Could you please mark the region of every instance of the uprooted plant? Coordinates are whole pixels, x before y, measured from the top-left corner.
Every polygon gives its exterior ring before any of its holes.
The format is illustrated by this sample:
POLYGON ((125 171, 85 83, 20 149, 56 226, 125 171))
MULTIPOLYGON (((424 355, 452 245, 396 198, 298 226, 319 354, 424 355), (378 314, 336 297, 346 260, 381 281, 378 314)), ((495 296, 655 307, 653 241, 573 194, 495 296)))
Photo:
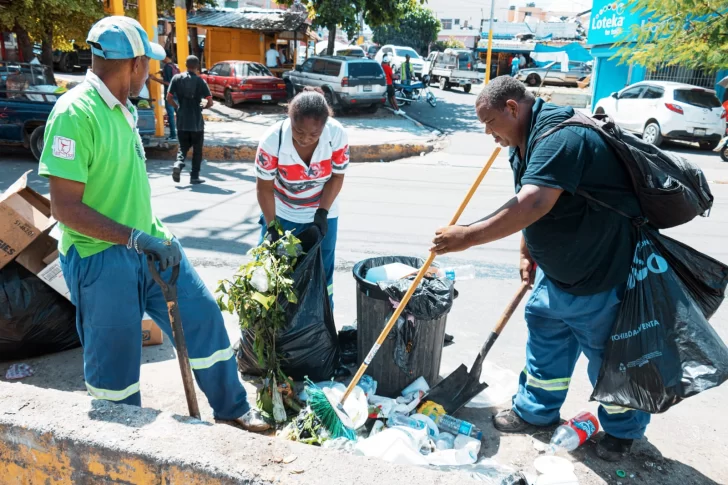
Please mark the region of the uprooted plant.
POLYGON ((258 403, 259 409, 273 418, 278 424, 287 420, 286 406, 294 413, 300 410, 291 391, 293 382, 283 372, 281 368, 282 357, 276 350, 276 339, 279 331, 286 326, 285 302, 296 304, 298 299, 293 287, 294 283, 292 276, 298 259, 303 253, 300 241, 289 231, 284 234, 279 224, 277 229, 281 237, 273 243, 266 240, 259 246, 250 250, 248 254, 253 257, 252 261, 241 266, 231 280, 221 280, 217 289, 218 304, 222 310, 238 315, 241 329, 253 337, 253 346, 260 368, 264 370, 263 387, 258 393, 258 403))

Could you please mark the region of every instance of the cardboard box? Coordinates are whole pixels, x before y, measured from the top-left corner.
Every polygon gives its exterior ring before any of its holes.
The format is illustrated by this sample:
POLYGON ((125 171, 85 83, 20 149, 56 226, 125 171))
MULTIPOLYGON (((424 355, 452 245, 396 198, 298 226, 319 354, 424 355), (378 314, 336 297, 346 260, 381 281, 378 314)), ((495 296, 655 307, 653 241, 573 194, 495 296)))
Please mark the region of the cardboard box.
POLYGON ((51 215, 50 201, 27 186, 27 179, 28 171, 9 188, 0 198, 0 269, 16 258, 32 243, 51 228, 55 222, 51 215))
POLYGON ((142 340, 143 346, 159 345, 163 343, 163 332, 145 312, 142 322, 142 340))

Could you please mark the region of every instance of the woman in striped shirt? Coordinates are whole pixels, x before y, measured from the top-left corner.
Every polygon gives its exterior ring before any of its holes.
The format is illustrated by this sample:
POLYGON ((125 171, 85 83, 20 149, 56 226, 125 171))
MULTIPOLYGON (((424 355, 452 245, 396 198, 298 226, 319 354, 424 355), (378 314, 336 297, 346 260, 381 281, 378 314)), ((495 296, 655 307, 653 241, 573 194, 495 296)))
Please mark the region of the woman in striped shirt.
POLYGON ((333 279, 338 220, 338 210, 337 197, 343 185, 345 171, 349 163, 349 148, 347 135, 340 123, 331 117, 332 113, 320 88, 307 88, 290 102, 287 119, 271 127, 260 142, 256 157, 257 197, 262 213, 260 222, 262 226, 261 237, 273 241, 279 237, 272 224, 277 220, 285 231, 291 230, 295 235, 315 225, 323 236, 321 247, 330 301, 333 309, 333 279))

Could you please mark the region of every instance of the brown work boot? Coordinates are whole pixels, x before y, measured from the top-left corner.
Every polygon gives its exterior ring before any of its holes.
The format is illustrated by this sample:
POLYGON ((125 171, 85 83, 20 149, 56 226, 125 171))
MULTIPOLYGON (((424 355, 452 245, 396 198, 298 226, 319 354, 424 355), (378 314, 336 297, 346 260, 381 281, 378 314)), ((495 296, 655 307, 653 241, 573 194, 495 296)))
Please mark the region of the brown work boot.
POLYGON ((255 433, 261 433, 270 429, 271 425, 265 421, 259 411, 255 409, 252 409, 241 417, 234 420, 223 420, 215 419, 216 424, 224 424, 255 433))
POLYGON ((512 409, 506 409, 508 410, 503 410, 493 417, 493 421, 495 429, 504 433, 517 433, 522 432, 534 426, 536 426, 525 421, 512 409))

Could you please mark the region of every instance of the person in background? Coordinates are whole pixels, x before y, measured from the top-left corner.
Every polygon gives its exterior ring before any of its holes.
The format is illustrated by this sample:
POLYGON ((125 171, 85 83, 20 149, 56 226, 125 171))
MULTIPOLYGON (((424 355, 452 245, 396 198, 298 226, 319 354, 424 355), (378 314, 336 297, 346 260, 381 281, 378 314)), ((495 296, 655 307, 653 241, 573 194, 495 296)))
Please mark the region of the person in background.
POLYGON ((523 54, 519 54, 519 69, 523 69, 527 67, 527 61, 526 57, 523 54))
POLYGON ((320 88, 307 87, 289 103, 287 119, 274 125, 262 137, 256 155, 257 197, 262 213, 260 220, 261 230, 260 243, 265 239, 274 242, 279 236, 274 224, 277 220, 284 230, 298 234, 311 227, 317 227, 323 238, 321 246, 329 298, 333 310, 333 281, 339 210, 337 200, 343 185, 345 173, 349 163, 349 152, 348 137, 341 124, 332 117, 332 112, 320 88))
POLYGON ((176 109, 178 114, 178 127, 179 145, 177 159, 173 168, 173 181, 180 182, 181 170, 185 167, 185 159, 190 148, 193 149, 190 184, 200 184, 205 182, 199 177, 202 160, 202 153, 204 141, 204 122, 202 110, 211 108, 214 103, 207 83, 198 75, 200 66, 199 58, 192 55, 187 58, 186 63, 187 72, 173 76, 167 94, 166 101, 176 109), (207 104, 203 108, 201 103, 204 98, 207 104), (175 100, 175 97, 179 102, 179 106, 175 100))
MULTIPOLYGON (((171 103, 166 102, 169 86, 173 77, 181 72, 173 61, 171 55, 168 51, 163 62, 164 64, 162 70, 158 74, 162 74, 161 78, 155 75, 150 75, 149 78, 154 81, 163 85, 164 89, 165 109, 167 114, 170 131, 170 140, 173 140, 177 138, 176 125, 176 113, 175 109, 171 103)), ((177 100, 174 101, 178 104, 177 100)))
POLYGON ((141 407, 140 366, 142 359, 142 319, 145 311, 174 343, 166 301, 148 266, 147 256, 153 257, 164 280, 168 281, 175 266, 179 268, 178 301, 191 369, 200 388, 207 398, 216 421, 253 431, 263 431, 271 427, 247 403, 246 392, 239 380, 236 361, 219 307, 187 258, 180 243, 153 213, 150 187, 142 142, 136 126, 138 112, 128 98, 138 95, 148 76, 150 59, 162 60, 166 54, 160 45, 150 42, 144 28, 135 20, 121 15, 102 18, 91 29, 86 40, 91 48, 92 66, 82 83, 65 94, 55 103, 45 128, 45 143, 39 165, 39 175, 49 178, 52 214, 58 221, 61 234, 58 246, 62 271, 76 309, 76 327, 83 346, 83 370, 87 392, 93 399, 141 407))
POLYGON ((390 62, 389 56, 384 56, 382 60, 382 68, 384 72, 386 80, 387 97, 394 110, 395 114, 399 115, 403 115, 404 113, 399 107, 396 100, 395 92, 393 84, 393 72, 391 67, 390 62))
POLYGON ((414 80, 414 74, 409 55, 405 55, 405 63, 402 63, 401 70, 402 82, 407 85, 411 84, 414 80))
POLYGON ((281 64, 281 55, 276 49, 275 43, 271 43, 269 46, 269 50, 265 53, 266 62, 266 66, 270 68, 278 68, 281 64))
POLYGON ((515 55, 514 55, 512 60, 511 61, 511 77, 515 77, 519 70, 520 62, 519 56, 515 55))

